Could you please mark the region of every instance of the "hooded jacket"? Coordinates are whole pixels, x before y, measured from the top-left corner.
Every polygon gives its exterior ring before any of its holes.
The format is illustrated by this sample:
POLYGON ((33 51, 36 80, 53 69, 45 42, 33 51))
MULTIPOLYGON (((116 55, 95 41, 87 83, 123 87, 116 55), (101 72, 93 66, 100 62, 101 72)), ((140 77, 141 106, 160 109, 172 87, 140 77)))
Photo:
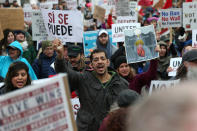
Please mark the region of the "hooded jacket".
MULTIPOLYGON (((8 46, 13 47, 14 47, 18 49, 20 51, 20 55, 19 58, 18 58, 15 60, 12 59, 9 55, 7 56, 0 56, 0 76, 4 78, 5 78, 9 68, 10 64, 14 63, 12 62, 21 61, 23 62, 28 66, 29 70, 29 74, 32 80, 37 80, 37 78, 34 72, 34 71, 31 66, 26 59, 22 57, 23 53, 23 51, 22 47, 18 41, 15 41, 13 42, 8 46)), ((8 53, 8 50, 7 51, 8 53)))
POLYGON ((107 57, 110 58, 111 58, 112 54, 114 54, 117 49, 118 48, 113 45, 112 44, 110 41, 109 34, 108 36, 109 40, 108 41, 106 46, 105 46, 102 44, 101 43, 99 40, 99 36, 97 36, 96 45, 98 49, 102 49, 103 50, 107 53, 107 57))

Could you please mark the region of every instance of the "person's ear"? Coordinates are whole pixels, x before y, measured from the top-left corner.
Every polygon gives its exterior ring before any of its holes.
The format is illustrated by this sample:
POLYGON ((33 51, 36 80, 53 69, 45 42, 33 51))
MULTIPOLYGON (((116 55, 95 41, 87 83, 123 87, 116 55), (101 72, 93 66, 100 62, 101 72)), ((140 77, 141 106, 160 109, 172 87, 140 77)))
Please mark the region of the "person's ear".
POLYGON ((189 63, 186 61, 183 62, 183 63, 186 68, 190 67, 189 66, 189 63))
POLYGON ((111 60, 107 59, 107 66, 110 66, 110 61, 111 60))

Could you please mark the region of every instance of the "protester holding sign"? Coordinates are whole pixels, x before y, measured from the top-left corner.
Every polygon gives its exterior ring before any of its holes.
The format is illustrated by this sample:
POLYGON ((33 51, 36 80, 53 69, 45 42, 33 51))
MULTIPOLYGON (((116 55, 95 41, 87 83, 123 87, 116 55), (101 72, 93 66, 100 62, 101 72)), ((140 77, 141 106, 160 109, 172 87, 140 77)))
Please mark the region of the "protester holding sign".
POLYGON ((8 69, 10 65, 11 64, 16 61, 21 61, 23 62, 28 66, 29 70, 29 75, 30 75, 32 80, 37 80, 37 78, 31 66, 26 59, 22 57, 23 53, 23 51, 22 47, 18 41, 15 41, 13 42, 9 45, 7 49, 8 53, 8 56, 0 56, 0 77, 1 75, 4 79, 5 78, 8 71, 8 69))
POLYGON ((5 79, 5 84, 2 88, 1 86, 0 93, 0 95, 2 95, 9 92, 22 88, 25 86, 29 85, 31 84, 31 80, 30 76, 28 72, 29 72, 29 68, 28 67, 25 63, 19 61, 12 63, 9 68, 8 71, 8 72, 5 79))
POLYGON ((93 68, 93 71, 85 71, 81 73, 76 72, 69 68, 64 58, 63 57, 63 48, 57 48, 57 60, 56 58, 55 68, 58 73, 61 72, 67 72, 68 74, 71 91, 76 90, 78 91, 79 98, 81 105, 81 107, 77 115, 77 120, 78 130, 91 131, 97 131, 102 121, 107 114, 109 110, 111 105, 114 103, 117 98, 118 94, 123 90, 128 88, 128 83, 119 76, 116 72, 108 70, 108 65, 109 67, 110 62, 105 51, 104 51, 100 49, 95 49, 91 54, 90 58, 91 64, 93 68))
POLYGON ((161 50, 159 54, 160 58, 159 56, 159 61, 157 71, 157 75, 158 79, 162 80, 166 80, 169 79, 167 69, 169 67, 170 63, 170 58, 172 57, 168 56, 167 48, 167 44, 165 42, 161 41, 160 40, 159 45, 161 49, 161 50))

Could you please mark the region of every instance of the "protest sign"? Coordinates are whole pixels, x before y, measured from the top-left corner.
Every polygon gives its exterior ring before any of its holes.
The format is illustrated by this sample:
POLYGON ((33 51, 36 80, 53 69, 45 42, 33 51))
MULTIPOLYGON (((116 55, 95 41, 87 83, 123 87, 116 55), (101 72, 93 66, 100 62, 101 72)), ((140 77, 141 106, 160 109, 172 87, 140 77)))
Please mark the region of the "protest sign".
POLYGON ((148 25, 150 26, 140 27, 142 28, 137 28, 130 30, 126 30, 124 31, 125 39, 125 47, 127 59, 127 63, 135 63, 137 62, 150 60, 158 57, 159 55, 156 51, 155 53, 155 48, 157 43, 156 39, 155 32, 153 25, 148 25))
POLYGON ((58 0, 47 0, 47 2, 57 3, 58 5, 58 0))
POLYGON ((30 130, 39 130, 37 131, 46 130, 55 130, 76 131, 76 125, 74 119, 71 105, 70 101, 70 97, 68 83, 66 75, 61 74, 50 79, 46 82, 33 85, 29 86, 25 88, 0 96, 0 117, 1 123, 0 130, 2 131, 13 130, 18 131, 16 130, 21 130, 25 131, 30 130))
POLYGON ((4 37, 3 31, 1 27, 1 22, 0 25, 0 39, 1 41, 4 37))
POLYGON ((183 26, 187 32, 189 30, 197 29, 197 2, 184 2, 183 5, 183 26))
POLYGON ((137 19, 135 17, 129 16, 118 16, 116 22, 117 23, 137 23, 137 19))
POLYGON ((74 10, 77 9, 77 0, 65 0, 67 4, 67 8, 70 10, 74 10))
POLYGON ((177 70, 180 65, 182 61, 182 58, 180 57, 178 58, 171 58, 170 61, 170 66, 172 69, 172 71, 168 73, 168 76, 176 76, 176 74, 177 70))
POLYGON ((79 110, 80 106, 79 98, 77 97, 71 99, 72 107, 74 114, 75 119, 76 119, 78 110, 79 110))
POLYGON ((153 5, 153 0, 139 0, 138 3, 138 5, 143 6, 149 6, 153 5))
POLYGON ((165 9, 161 10, 160 21, 161 19, 161 26, 162 28, 175 27, 181 27, 182 25, 182 12, 181 8, 175 8, 171 9, 165 9))
POLYGON ((94 6, 96 5, 101 7, 105 9, 106 10, 105 14, 105 18, 107 18, 109 14, 111 9, 113 9, 113 10, 112 14, 115 15, 115 1, 117 0, 92 0, 93 7, 92 5, 93 9, 94 12, 94 6))
POLYGON ((192 30, 192 47, 195 47, 196 49, 197 45, 197 30, 192 30))
POLYGON ((43 2, 45 3, 40 3, 40 9, 52 9, 53 8, 53 4, 58 4, 58 2, 43 2))
POLYGON ((95 5, 93 16, 93 18, 98 20, 102 22, 104 20, 105 16, 105 14, 106 10, 103 8, 99 6, 95 5))
POLYGON ((32 9, 30 8, 23 8, 24 14, 24 21, 29 22, 33 21, 32 20, 32 9))
POLYGON ((130 10, 129 6, 130 8, 129 1, 130 0, 116 0, 116 10, 115 8, 116 12, 116 16, 129 16, 130 14, 130 10))
POLYGON ((24 30, 24 16, 23 9, 21 8, 0 8, 0 21, 2 29, 2 30, 6 29, 19 30, 24 30))
POLYGON ((125 23, 121 24, 112 24, 112 42, 124 42, 124 30, 130 30, 134 28, 139 28, 140 27, 140 23, 125 23))
POLYGON ((138 7, 137 2, 133 1, 130 1, 129 3, 130 7, 129 5, 130 11, 130 16, 133 17, 134 21, 135 19, 137 23, 138 19, 138 7))
POLYGON ((180 80, 170 80, 166 81, 152 80, 151 83, 149 91, 149 95, 151 95, 153 91, 167 89, 167 88, 171 88, 176 87, 174 86, 180 82, 180 80))
POLYGON ((34 41, 38 41, 47 40, 48 35, 45 27, 43 18, 41 12, 42 11, 33 11, 32 16, 32 38, 34 41))
POLYGON ((61 39, 60 40, 63 42, 82 42, 83 36, 83 26, 82 15, 80 11, 72 11, 52 10, 42 9, 42 14, 44 21, 46 30, 47 30, 49 37, 61 39))
MULTIPOLYGON (((84 32, 83 37, 83 42, 84 46, 83 44, 84 49, 84 53, 85 57, 90 56, 91 51, 90 53, 90 51, 96 48, 96 43, 98 32, 99 31, 87 31, 89 32, 84 32)), ((109 38, 110 42, 111 43, 115 46, 117 46, 117 45, 116 43, 112 43, 112 32, 111 30, 107 30, 108 34, 109 34, 109 38)))

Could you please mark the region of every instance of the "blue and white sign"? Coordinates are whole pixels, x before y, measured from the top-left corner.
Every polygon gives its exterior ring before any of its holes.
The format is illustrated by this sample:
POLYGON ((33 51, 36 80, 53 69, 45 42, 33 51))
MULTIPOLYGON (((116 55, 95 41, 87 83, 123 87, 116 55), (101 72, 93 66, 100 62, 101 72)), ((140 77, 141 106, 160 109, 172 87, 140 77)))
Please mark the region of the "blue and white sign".
MULTIPOLYGON (((84 51, 84 53, 85 57, 89 56, 91 52, 91 50, 92 50, 96 48, 96 43, 98 32, 99 30, 95 31, 92 31, 84 32, 83 37, 84 51)), ((109 35, 110 40, 110 44, 111 43, 116 46, 117 46, 117 43, 112 43, 112 32, 111 30, 107 30, 109 35)))

